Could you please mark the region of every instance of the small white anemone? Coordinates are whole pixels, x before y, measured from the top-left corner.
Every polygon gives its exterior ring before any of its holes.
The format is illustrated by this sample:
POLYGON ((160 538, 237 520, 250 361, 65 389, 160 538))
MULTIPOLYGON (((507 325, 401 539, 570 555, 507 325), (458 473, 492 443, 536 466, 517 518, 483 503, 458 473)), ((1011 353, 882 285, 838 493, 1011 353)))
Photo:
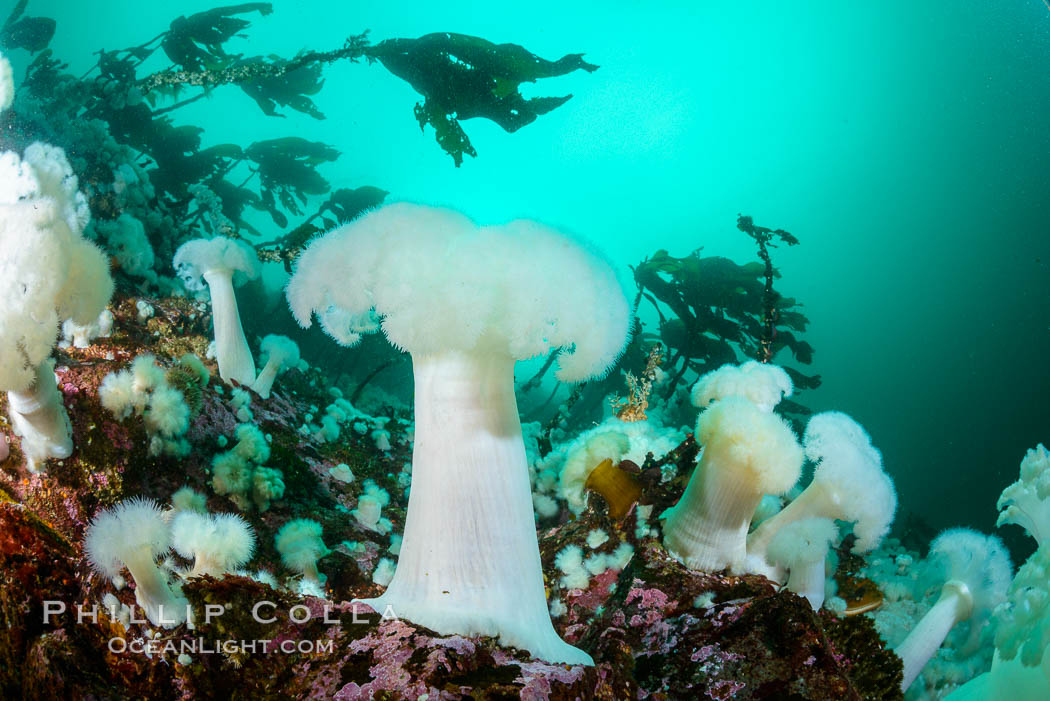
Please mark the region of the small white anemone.
POLYGON ((392 524, 388 519, 381 516, 382 508, 388 505, 390 500, 389 493, 380 487, 372 480, 364 480, 364 492, 358 499, 357 507, 351 511, 351 515, 363 526, 383 534, 390 532, 392 524))
POLYGON ((264 337, 261 343, 260 348, 264 364, 263 369, 250 388, 264 399, 269 398, 273 383, 278 375, 291 368, 296 367, 300 359, 300 350, 298 344, 287 336, 271 334, 264 337))
POLYGON ((252 498, 257 509, 261 512, 267 511, 270 507, 272 501, 279 500, 284 496, 285 486, 283 479, 283 472, 278 469, 261 466, 257 466, 252 475, 252 498))
POLYGON ((581 513, 588 503, 585 488, 587 480, 596 467, 607 459, 611 459, 614 464, 619 463, 630 447, 630 438, 625 432, 610 428, 592 434, 573 443, 569 450, 559 478, 559 487, 562 495, 567 500, 570 510, 576 514, 581 513))
POLYGON ((180 511, 172 521, 172 546, 181 556, 194 561, 193 567, 185 574, 186 578, 207 575, 219 577, 240 568, 252 558, 255 545, 255 535, 250 525, 240 515, 225 513, 211 515, 190 511, 180 511))
POLYGON ((167 382, 165 370, 157 365, 153 355, 145 354, 134 359, 129 368, 106 376, 99 388, 99 397, 103 407, 112 412, 121 421, 132 414, 143 416, 150 441, 150 455, 165 453, 179 457, 189 453, 189 444, 183 437, 189 426, 190 410, 181 391, 170 386, 167 382))
POLYGON ((976 639, 993 609, 1005 600, 1012 574, 1012 566, 1005 547, 997 537, 985 535, 970 529, 956 528, 944 531, 931 543, 930 555, 944 563, 948 576, 937 602, 920 620, 895 651, 903 661, 903 678, 901 690, 906 692, 928 661, 932 658, 953 627, 961 621, 971 620, 971 637, 976 639))
POLYGON ((157 558, 169 551, 171 544, 171 532, 160 505, 149 499, 133 498, 97 514, 87 528, 84 545, 85 553, 95 570, 110 579, 117 577, 123 566, 127 568, 135 583, 136 600, 152 624, 166 628, 175 627, 186 620, 188 603, 177 587, 169 584, 167 574, 157 563, 157 558))
POLYGON ((184 486, 172 493, 171 502, 173 511, 193 511, 199 513, 207 513, 206 503, 207 499, 205 495, 196 491, 188 486, 184 486))
POLYGON ((206 282, 211 296, 215 344, 215 354, 220 376, 227 383, 234 381, 247 386, 252 384, 256 378, 254 361, 241 324, 234 287, 258 276, 260 265, 254 250, 244 242, 220 236, 212 239, 195 239, 181 245, 175 254, 172 264, 186 289, 194 292, 202 291, 206 282))
POLYGON ((280 555, 285 566, 294 571, 302 574, 305 579, 317 585, 323 584, 325 576, 318 571, 317 561, 330 552, 323 542, 321 523, 308 519, 295 519, 285 524, 275 536, 275 546, 280 555))
POLYGON ((63 340, 59 343, 59 347, 67 347, 71 345, 76 348, 87 348, 95 338, 108 337, 111 333, 114 321, 113 314, 108 309, 104 309, 93 322, 85 325, 79 324, 70 319, 64 321, 62 327, 63 340))
POLYGON ((702 376, 695 384, 691 392, 692 403, 699 408, 703 408, 717 400, 732 396, 741 397, 749 400, 762 411, 771 412, 782 399, 792 395, 793 385, 787 372, 777 365, 759 363, 752 360, 739 365, 727 364, 702 376))
POLYGON ((151 393, 148 408, 144 415, 145 424, 151 433, 158 434, 165 438, 172 438, 183 434, 188 430, 190 410, 181 391, 166 385, 157 388, 151 393))
POLYGON ((378 563, 372 577, 373 581, 381 586, 387 586, 392 579, 396 568, 395 562, 389 558, 382 558, 378 563))
POLYGON ((267 511, 271 501, 282 499, 285 489, 282 472, 278 469, 262 466, 270 458, 270 447, 265 434, 254 424, 240 424, 235 431, 238 442, 228 451, 216 454, 212 460, 212 486, 218 494, 228 496, 241 510, 249 510, 253 504, 261 511, 267 511))

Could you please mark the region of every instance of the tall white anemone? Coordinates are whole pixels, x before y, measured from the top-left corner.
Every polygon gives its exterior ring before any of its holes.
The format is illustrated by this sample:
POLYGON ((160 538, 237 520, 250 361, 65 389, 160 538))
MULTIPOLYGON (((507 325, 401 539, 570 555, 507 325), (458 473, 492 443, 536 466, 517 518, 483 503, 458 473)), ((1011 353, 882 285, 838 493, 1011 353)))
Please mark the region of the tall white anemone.
POLYGON ((21 447, 30 470, 37 470, 44 459, 70 457, 73 446, 70 426, 49 358, 64 319, 83 326, 96 321, 112 295, 113 285, 105 255, 82 235, 89 218, 88 206, 65 155, 60 148, 37 142, 28 147, 22 157, 11 151, 0 153, 0 389, 8 391, 9 413, 15 433, 22 437, 21 447))
POLYGON ((243 385, 251 385, 256 379, 256 370, 253 357, 244 334, 234 288, 258 276, 260 267, 256 254, 251 247, 240 241, 220 236, 210 239, 195 239, 181 245, 173 257, 173 266, 187 290, 202 291, 206 282, 211 296, 216 356, 220 377, 227 383, 235 381, 243 385))
POLYGON ((389 341, 412 354, 415 383, 415 437, 410 498, 397 570, 384 595, 365 603, 446 634, 490 635, 548 661, 591 665, 591 657, 561 640, 553 628, 546 603, 526 459, 513 385, 515 361, 560 349, 558 379, 572 383, 605 373, 623 350, 629 329, 630 309, 617 275, 602 257, 564 235, 535 222, 519 220, 499 227, 480 227, 454 211, 399 202, 380 208, 318 239, 304 251, 286 292, 293 313, 302 326, 309 326, 315 313, 328 333, 344 345, 351 345, 378 320, 389 341))
POLYGON ((921 619, 895 651, 902 660, 903 668, 902 692, 907 691, 927 662, 931 659, 954 626, 961 621, 971 620, 971 635, 976 639, 994 609, 1005 600, 1012 575, 1012 566, 1005 547, 999 538, 963 528, 953 528, 942 532, 930 545, 930 556, 944 562, 947 579, 935 604, 921 619))

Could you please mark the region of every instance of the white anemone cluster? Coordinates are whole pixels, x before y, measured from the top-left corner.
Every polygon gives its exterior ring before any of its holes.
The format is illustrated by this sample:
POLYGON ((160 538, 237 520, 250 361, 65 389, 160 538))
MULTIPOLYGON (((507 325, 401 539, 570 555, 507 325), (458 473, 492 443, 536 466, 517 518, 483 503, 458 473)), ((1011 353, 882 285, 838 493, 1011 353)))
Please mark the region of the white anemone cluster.
POLYGON ((227 496, 244 512, 254 507, 261 511, 268 510, 272 501, 282 499, 285 489, 282 470, 264 466, 270 456, 270 447, 266 437, 255 424, 241 424, 235 430, 236 444, 228 451, 214 455, 212 462, 212 485, 217 494, 227 496))
POLYGON ((1000 510, 999 525, 1012 524, 1021 526, 1037 541, 1038 549, 1019 569, 1007 592, 1007 602, 995 611, 995 637, 996 653, 989 672, 978 677, 962 687, 950 697, 955 701, 990 701, 996 699, 1050 699, 1050 573, 1050 452, 1041 444, 1027 452, 1020 466, 1019 480, 1004 489, 998 503, 1000 510))
MULTIPOLYGON (((154 500, 133 498, 96 514, 85 533, 84 550, 95 571, 116 582, 125 568, 134 579, 136 601, 153 625, 171 629, 189 618, 189 605, 181 591, 181 585, 175 574, 185 578, 205 575, 220 577, 247 562, 254 552, 255 535, 251 527, 238 516, 230 514, 209 514, 192 509, 167 512, 154 500), (193 567, 185 572, 177 573, 160 563, 173 548, 181 555, 194 561, 193 567)), ((183 495, 178 501, 185 501, 185 491, 183 495)))
POLYGON ((137 357, 128 369, 108 374, 99 386, 99 397, 103 407, 110 411, 117 419, 122 420, 134 415, 142 417, 150 440, 149 451, 151 455, 170 455, 178 457, 187 455, 191 448, 184 436, 190 425, 190 410, 181 391, 169 385, 165 371, 157 364, 154 356, 148 354, 137 357))
MULTIPOLYGON (((83 327, 95 322, 110 300, 113 290, 107 257, 82 234, 91 216, 85 196, 78 190, 78 181, 62 149, 36 141, 21 155, 11 151, 0 152, 0 390, 8 391, 10 417, 15 433, 22 437, 22 449, 30 470, 36 470, 45 459, 70 457, 73 447, 70 424, 48 359, 58 337, 61 324, 67 319, 83 327)), ((4 90, 4 76, 0 74, 0 91, 4 90)))

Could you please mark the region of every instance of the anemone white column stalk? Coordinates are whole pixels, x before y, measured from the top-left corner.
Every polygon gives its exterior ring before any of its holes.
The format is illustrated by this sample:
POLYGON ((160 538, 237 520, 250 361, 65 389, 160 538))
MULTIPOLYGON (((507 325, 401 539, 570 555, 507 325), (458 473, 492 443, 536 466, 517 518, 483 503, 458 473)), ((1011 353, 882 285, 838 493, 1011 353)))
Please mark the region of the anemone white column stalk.
POLYGON ((895 651, 902 660, 903 668, 902 691, 907 691, 927 662, 931 659, 954 626, 961 621, 971 620, 972 633, 979 633, 994 608, 1004 601, 1012 573, 1012 568, 1005 547, 998 538, 963 528, 945 530, 931 543, 930 557, 945 562, 948 578, 936 603, 923 617, 895 651))
POLYGON ((77 189, 77 181, 62 149, 38 142, 29 146, 22 157, 13 152, 0 152, 0 390, 8 390, 10 415, 15 432, 22 437, 21 448, 30 470, 36 471, 47 458, 68 458, 72 451, 71 430, 49 359, 63 321, 70 320, 73 325, 89 325, 98 319, 114 291, 107 257, 95 245, 81 236, 90 216, 87 201, 77 189))
POLYGON ((679 557, 686 566, 693 570, 716 571, 729 567, 740 568, 746 557, 746 539, 750 518, 764 494, 748 482, 719 474, 727 469, 718 463, 721 457, 713 450, 705 450, 680 500, 667 517, 664 527, 664 544, 667 550, 679 557))
POLYGON ((589 655, 563 642, 554 629, 547 608, 526 460, 513 385, 514 358, 499 354, 451 352, 414 358, 416 422, 411 492, 404 536, 394 577, 384 595, 366 602, 381 612, 389 605, 395 614, 439 631, 454 630, 499 637, 503 644, 524 648, 539 658, 575 664, 593 664, 589 655))
POLYGON ((7 58, 0 52, 0 112, 2 112, 10 107, 13 103, 15 91, 12 68, 7 58))
MULTIPOLYGON (((844 509, 841 496, 833 486, 815 479, 798 496, 778 512, 758 525, 747 538, 747 551, 753 555, 766 556, 770 543, 781 530, 804 519, 816 518, 831 519, 844 519, 844 509)), ((866 486, 862 484, 856 484, 855 489, 861 492, 866 486)))
POLYGON ((801 450, 788 426, 776 415, 761 410, 748 399, 732 396, 718 401, 700 415, 697 426, 697 439, 704 445, 701 457, 680 500, 667 516, 663 530, 665 547, 688 567, 695 570, 715 571, 727 568, 738 572, 745 564, 747 531, 756 508, 765 494, 778 494, 788 490, 798 478, 802 460, 801 450))
POLYGON ((243 331, 234 287, 258 276, 260 266, 254 250, 248 245, 240 241, 220 236, 212 239, 195 239, 182 244, 176 252, 172 264, 187 290, 197 292, 202 290, 201 277, 209 288, 212 306, 216 360, 221 378, 227 383, 234 381, 247 386, 256 380, 255 362, 243 331))
POLYGON ((73 446, 71 425, 55 380, 53 361, 47 360, 37 366, 34 383, 24 391, 8 391, 9 415, 15 434, 23 438, 22 447, 29 471, 36 472, 41 462, 50 458, 61 459, 68 458, 72 454, 73 446))
POLYGON ((267 362, 251 387, 261 398, 268 399, 274 383, 282 364, 274 359, 267 362))
POLYGON ((747 552, 753 562, 767 558, 770 544, 779 532, 800 520, 812 518, 835 519, 854 523, 855 544, 852 551, 859 553, 869 551, 878 545, 889 530, 897 505, 896 493, 892 480, 883 469, 881 453, 873 446, 867 432, 848 415, 840 412, 823 412, 810 418, 803 441, 807 458, 817 463, 811 482, 802 493, 778 513, 763 522, 747 537, 747 552))
POLYGON ((155 564, 152 553, 148 547, 143 547, 136 551, 130 551, 125 557, 124 563, 135 584, 136 602, 143 610, 150 622, 157 626, 170 629, 186 621, 190 605, 169 582, 167 573, 155 564))
POLYGON ((300 353, 298 346, 293 340, 285 336, 270 334, 261 341, 261 350, 265 358, 265 365, 251 386, 251 389, 264 399, 268 399, 276 377, 290 367, 299 363, 300 353))
POLYGON ((219 363, 220 377, 225 381, 235 380, 241 384, 249 385, 256 380, 256 370, 253 357, 244 332, 240 317, 239 309, 233 284, 233 271, 226 269, 205 271, 203 276, 209 287, 212 302, 214 333, 214 338, 216 345, 216 358, 221 359, 219 363))
POLYGON ((788 589, 808 599, 813 609, 817 610, 822 606, 825 596, 825 562, 829 546, 838 539, 838 528, 833 520, 825 518, 808 518, 796 522, 781 530, 772 541, 768 552, 770 564, 776 567, 770 578, 783 582, 783 570, 788 570, 787 583, 788 589))
POLYGON ((954 580, 945 584, 936 603, 919 621, 913 629, 895 651, 902 660, 903 666, 903 679, 901 687, 906 692, 925 665, 933 656, 956 623, 968 619, 974 608, 973 596, 965 583, 954 580))
POLYGON ((805 598, 809 601, 814 611, 818 611, 823 604, 825 597, 825 585, 826 577, 824 560, 806 563, 800 563, 790 569, 787 584, 787 588, 805 598))
POLYGON ((389 605, 397 615, 445 634, 491 635, 547 661, 590 665, 591 657, 561 640, 554 630, 546 604, 527 466, 513 386, 513 362, 561 349, 556 375, 560 381, 576 382, 608 372, 622 351, 629 331, 630 308, 614 269, 598 254, 561 233, 523 219, 499 227, 479 227, 459 212, 398 202, 378 209, 312 242, 301 255, 287 291, 290 308, 300 324, 307 328, 316 314, 326 332, 345 346, 376 329, 375 319, 391 342, 413 355, 415 379, 415 439, 412 483, 399 563, 386 593, 371 602, 382 611, 389 605))

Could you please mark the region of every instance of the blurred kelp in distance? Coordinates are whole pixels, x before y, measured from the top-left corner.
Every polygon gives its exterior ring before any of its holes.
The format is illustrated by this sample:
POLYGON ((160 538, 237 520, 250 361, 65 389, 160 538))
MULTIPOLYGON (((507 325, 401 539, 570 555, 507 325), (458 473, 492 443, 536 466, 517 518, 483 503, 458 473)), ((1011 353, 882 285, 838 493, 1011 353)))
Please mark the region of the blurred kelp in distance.
MULTIPOLYGON (((781 276, 773 265, 769 249, 780 243, 797 246, 799 240, 783 229, 773 230, 754 225, 750 217, 739 216, 738 228, 756 241, 761 261, 739 264, 725 257, 701 256, 701 248, 684 257, 674 257, 662 248, 632 268, 637 289, 635 326, 630 341, 616 367, 606 377, 575 386, 561 410, 566 426, 579 430, 600 419, 608 396, 627 395, 613 403, 617 413, 645 411, 634 399, 648 376, 645 398, 651 392, 666 402, 681 388, 688 388, 699 376, 726 364, 750 358, 770 363, 786 348, 797 364, 810 365, 813 361, 813 347, 799 337, 810 323, 797 300, 779 295, 772 282, 781 276), (657 318, 657 329, 652 332, 642 320, 642 300, 648 300, 657 318), (669 376, 655 386, 655 367, 669 376)), ((543 419, 564 395, 543 382, 557 355, 553 353, 538 371, 519 385, 519 393, 546 392, 545 400, 540 400, 530 409, 531 419, 543 419)), ((819 387, 820 375, 808 375, 781 361, 777 362, 789 373, 797 391, 819 387)), ((778 406, 778 411, 796 417, 811 414, 810 409, 786 398, 778 406)))
POLYGON ((253 143, 245 152, 245 157, 253 161, 260 178, 261 200, 276 224, 281 227, 287 226, 287 218, 283 216, 277 206, 279 200, 282 209, 296 215, 303 215, 299 204, 305 204, 309 195, 322 195, 330 190, 329 184, 315 169, 323 163, 336 161, 341 152, 330 146, 296 137, 286 137, 253 143))
POLYGON ((458 120, 482 117, 491 120, 508 132, 513 132, 567 102, 573 96, 524 98, 519 91, 519 84, 567 74, 581 69, 591 73, 599 67, 583 60, 582 54, 569 54, 554 62, 544 60, 515 44, 494 44, 478 37, 452 33, 434 33, 415 39, 390 39, 366 50, 369 59, 377 59, 394 74, 410 83, 425 99, 414 108, 421 130, 429 123, 434 127, 439 145, 461 166, 465 154, 476 158, 477 154, 458 120))
POLYGON ((35 53, 45 49, 50 42, 55 32, 57 24, 54 19, 43 17, 28 17, 24 15, 28 0, 19 0, 5 21, 0 33, 0 45, 9 50, 14 49, 23 49, 35 53))
MULTIPOLYGON (((763 363, 770 363, 775 352, 773 345, 777 332, 779 294, 773 288, 773 280, 776 274, 769 251, 770 247, 776 247, 775 241, 780 241, 789 246, 799 245, 798 239, 784 229, 774 230, 754 224, 752 217, 745 215, 738 215, 737 228, 755 241, 759 249, 759 256, 763 262, 765 284, 763 294, 763 332, 761 337, 758 358, 763 363)), ((799 351, 792 347, 797 357, 799 351)))
MULTIPOLYGON (((755 226, 750 217, 740 216, 737 227, 757 241, 761 261, 741 265, 723 257, 704 257, 699 249, 684 257, 676 258, 661 249, 633 268, 639 297, 648 300, 657 314, 659 329, 653 336, 669 348, 665 369, 673 375, 663 392, 669 397, 685 378, 699 376, 726 363, 737 362, 738 352, 745 357, 770 362, 785 348, 789 349, 795 361, 804 365, 813 363, 813 347, 796 335, 804 332, 809 322, 796 299, 781 296, 773 288, 773 280, 779 277, 768 250, 776 240, 795 246, 799 241, 788 232, 755 226)), ((784 365, 797 389, 816 388, 820 383, 819 375, 808 375, 784 365)), ((786 401, 786 410, 801 409, 797 404, 786 401)))
MULTIPOLYGON (((172 254, 182 242, 194 238, 221 235, 242 239, 255 247, 261 260, 281 263, 288 270, 309 239, 383 203, 389 192, 370 184, 346 183, 334 189, 321 171, 342 156, 335 146, 290 135, 248 143, 208 143, 204 127, 177 119, 179 110, 222 89, 241 89, 266 116, 282 119, 294 130, 294 119, 326 119, 314 100, 324 87, 324 68, 337 61, 383 66, 412 85, 425 99, 415 109, 421 125, 433 124, 439 144, 459 167, 465 154, 477 156, 459 122, 473 118, 489 119, 511 133, 565 102, 572 96, 526 99, 517 91, 521 83, 595 67, 573 53, 551 63, 514 44, 497 44, 461 34, 435 33, 418 39, 394 38, 372 45, 367 30, 347 37, 341 46, 326 50, 306 49, 291 57, 239 54, 226 44, 250 32, 252 20, 275 13, 271 3, 256 2, 222 6, 174 18, 165 30, 133 47, 97 50, 95 65, 76 76, 50 46, 57 20, 31 16, 27 0, 19 1, 0 31, 0 45, 9 53, 20 50, 34 54, 21 80, 13 107, 0 115, 4 149, 20 151, 36 140, 65 148, 91 207, 94 232, 113 230, 129 216, 139 223, 156 256, 156 272, 170 280, 172 254), (265 226, 251 212, 266 213, 265 226)), ((391 376, 402 358, 385 343, 361 348, 330 368, 350 391, 358 393, 378 375, 391 376)), ((143 281, 116 269, 118 286, 145 292, 143 281)), ((293 334, 301 333, 288 315, 269 320, 293 334)), ((95 236, 103 247, 110 244, 102 234, 95 236)))
POLYGON ((595 67, 573 53, 551 63, 514 44, 497 45, 476 37, 447 33, 430 34, 418 39, 394 38, 372 45, 366 31, 347 38, 342 46, 326 51, 306 49, 290 59, 271 54, 250 56, 230 52, 225 43, 248 32, 253 17, 273 14, 271 3, 247 3, 219 7, 174 19, 166 30, 137 46, 97 52, 97 63, 81 77, 74 76, 48 46, 57 25, 54 19, 26 16, 27 0, 18 3, 0 31, 0 42, 6 50, 22 49, 36 54, 20 84, 14 108, 2 117, 8 148, 20 149, 39 139, 65 148, 88 194, 96 221, 116 220, 124 212, 141 220, 159 259, 167 260, 180 242, 198 235, 257 236, 260 232, 245 220, 247 208, 267 213, 288 238, 289 252, 269 251, 262 257, 290 262, 309 237, 381 203, 387 192, 371 186, 335 190, 317 168, 340 157, 338 148, 290 136, 245 144, 205 145, 202 126, 175 123, 171 114, 225 86, 237 86, 253 99, 264 114, 281 119, 296 113, 318 120, 326 117, 312 100, 324 87, 323 66, 338 61, 381 63, 425 96, 416 109, 421 125, 433 124, 439 145, 460 165, 464 154, 477 155, 459 121, 477 117, 490 119, 511 133, 572 97, 524 99, 518 91, 520 83, 595 67), (313 209, 309 198, 330 196, 308 219, 294 223, 313 209), (146 72, 159 59, 171 62, 167 68, 146 72))
POLYGON ((279 239, 256 246, 261 260, 273 262, 281 262, 290 273, 292 269, 292 263, 298 256, 304 247, 314 236, 343 222, 351 221, 367 210, 377 207, 381 204, 389 193, 376 187, 364 186, 355 189, 343 188, 333 191, 312 216, 279 239))

